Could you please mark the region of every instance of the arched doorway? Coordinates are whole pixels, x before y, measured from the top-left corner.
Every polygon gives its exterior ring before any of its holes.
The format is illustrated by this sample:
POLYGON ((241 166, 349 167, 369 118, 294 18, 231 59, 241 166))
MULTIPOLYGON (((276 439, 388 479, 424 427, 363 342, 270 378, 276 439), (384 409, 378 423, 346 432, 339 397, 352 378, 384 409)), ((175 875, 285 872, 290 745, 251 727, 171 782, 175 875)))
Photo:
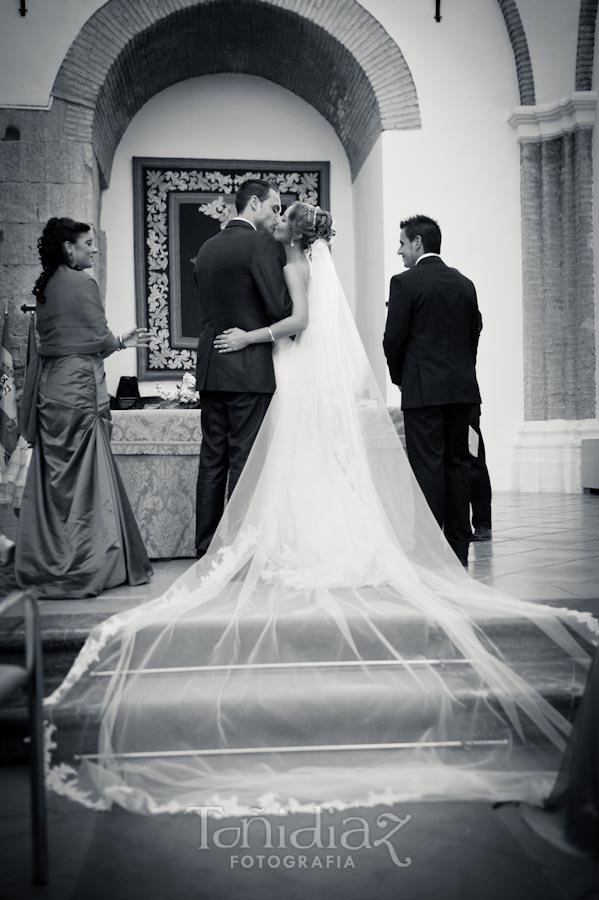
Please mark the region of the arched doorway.
MULTIPOLYGON (((133 8, 121 0, 109 0, 84 26, 70 48, 58 72, 52 91, 54 98, 65 103, 64 138, 90 143, 95 161, 95 188, 81 214, 100 224, 101 191, 109 185, 115 151, 131 119, 149 99, 171 85, 197 76, 224 73, 260 76, 296 94, 318 111, 334 130, 345 151, 354 184, 383 130, 419 129, 420 114, 414 81, 401 51, 377 20, 354 0, 307 4, 301 0, 247 0, 241 5, 233 0, 177 0, 166 13, 163 4, 146 0, 133 8)), ((380 192, 360 191, 360 215, 364 223, 382 217, 380 192)), ((358 241, 361 256, 368 256, 369 268, 383 272, 383 248, 372 235, 358 241)), ((376 363, 382 387, 385 379, 380 351, 376 363)), ((356 272, 361 269, 362 258, 355 258, 356 272)), ((109 250, 100 255, 110 264, 109 250)), ((362 279, 363 295, 375 293, 366 290, 362 279)), ((270 157, 265 146, 263 158, 270 157)))

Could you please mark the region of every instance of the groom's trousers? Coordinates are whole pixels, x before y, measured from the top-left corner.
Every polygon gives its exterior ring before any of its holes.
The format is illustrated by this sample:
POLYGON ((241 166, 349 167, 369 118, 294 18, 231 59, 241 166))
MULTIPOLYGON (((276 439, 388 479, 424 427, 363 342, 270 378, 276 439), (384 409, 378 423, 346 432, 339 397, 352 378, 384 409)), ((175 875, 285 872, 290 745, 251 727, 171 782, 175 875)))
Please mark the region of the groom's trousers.
POLYGON ((268 393, 213 391, 202 391, 200 395, 202 439, 196 495, 196 550, 201 554, 206 551, 223 514, 226 495, 230 497, 240 476, 269 405, 272 395, 268 393))
POLYGON ((403 410, 407 453, 413 472, 436 519, 457 556, 463 562, 467 561, 471 533, 469 513, 470 491, 470 461, 468 445, 468 434, 472 405, 467 403, 456 403, 407 409, 403 410))

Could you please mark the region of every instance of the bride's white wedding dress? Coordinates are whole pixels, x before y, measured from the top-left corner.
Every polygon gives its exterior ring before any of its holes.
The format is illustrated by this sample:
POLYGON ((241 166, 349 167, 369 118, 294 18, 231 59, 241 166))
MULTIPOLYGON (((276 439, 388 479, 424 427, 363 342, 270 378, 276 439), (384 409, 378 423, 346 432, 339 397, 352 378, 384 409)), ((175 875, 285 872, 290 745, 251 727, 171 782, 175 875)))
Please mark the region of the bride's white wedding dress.
POLYGON ((191 567, 161 598, 111 618, 94 629, 65 680, 48 701, 52 755, 49 782, 54 789, 100 809, 114 802, 133 810, 156 812, 210 805, 230 814, 260 808, 269 811, 326 805, 336 807, 430 797, 515 799, 540 797, 550 782, 569 724, 550 701, 555 685, 582 676, 595 623, 589 616, 515 600, 470 579, 446 543, 416 483, 368 363, 326 244, 314 244, 309 293, 310 326, 294 341, 279 341, 274 352, 278 388, 247 464, 206 557, 191 567))

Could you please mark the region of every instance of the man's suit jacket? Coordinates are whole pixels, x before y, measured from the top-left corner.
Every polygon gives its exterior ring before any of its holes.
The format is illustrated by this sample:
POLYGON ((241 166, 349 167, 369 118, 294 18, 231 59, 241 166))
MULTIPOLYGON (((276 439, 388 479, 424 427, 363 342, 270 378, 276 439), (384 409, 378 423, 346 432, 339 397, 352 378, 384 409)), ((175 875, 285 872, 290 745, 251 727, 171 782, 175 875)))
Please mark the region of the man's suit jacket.
POLYGON ((391 278, 387 323, 383 343, 392 381, 402 390, 402 409, 458 403, 480 403, 480 395, 475 372, 476 355, 481 321, 474 284, 457 270, 449 267, 438 256, 424 257, 416 266, 391 278))
POLYGON ((200 313, 200 329, 197 354, 196 381, 198 390, 273 393, 276 387, 272 358, 272 344, 264 343, 251 345, 243 350, 228 354, 219 354, 213 347, 214 338, 226 328, 234 327, 249 330, 265 327, 291 314, 291 301, 284 279, 280 247, 270 234, 255 230, 250 224, 240 220, 232 220, 222 232, 206 241, 198 252, 195 263, 195 275, 200 313))

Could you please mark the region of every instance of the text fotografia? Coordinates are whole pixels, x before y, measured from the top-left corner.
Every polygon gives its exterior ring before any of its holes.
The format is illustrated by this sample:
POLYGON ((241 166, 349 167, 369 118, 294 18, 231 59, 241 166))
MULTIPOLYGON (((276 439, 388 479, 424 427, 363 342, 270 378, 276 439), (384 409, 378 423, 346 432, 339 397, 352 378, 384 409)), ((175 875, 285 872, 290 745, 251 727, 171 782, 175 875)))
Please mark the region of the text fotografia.
MULTIPOLYGON (((334 869, 355 868, 354 854, 384 848, 395 866, 402 868, 411 866, 412 858, 401 854, 399 846, 401 829, 412 819, 410 814, 399 816, 389 811, 377 816, 374 824, 360 816, 348 816, 328 824, 323 821, 322 807, 314 807, 313 824, 292 828, 289 822, 277 823, 259 813, 264 811, 258 807, 254 813, 239 819, 239 824, 208 830, 209 817, 224 818, 224 808, 217 806, 187 807, 186 812, 198 814, 200 818, 200 842, 197 849, 204 851, 213 849, 236 851, 230 855, 230 867, 246 869, 255 868, 309 868, 334 869), (263 852, 263 851, 287 851, 283 854, 263 852), (306 855, 305 851, 323 851, 306 855)), ((280 809, 280 816, 286 815, 286 810, 280 809)), ((328 813, 333 815, 335 811, 329 808, 328 813)))
POLYGON ((253 868, 264 869, 276 869, 280 868, 293 869, 335 869, 356 868, 351 854, 328 854, 324 855, 318 854, 309 857, 304 854, 279 856, 275 854, 268 855, 260 854, 245 854, 240 856, 236 854, 230 854, 230 868, 238 868, 249 869, 253 868))

